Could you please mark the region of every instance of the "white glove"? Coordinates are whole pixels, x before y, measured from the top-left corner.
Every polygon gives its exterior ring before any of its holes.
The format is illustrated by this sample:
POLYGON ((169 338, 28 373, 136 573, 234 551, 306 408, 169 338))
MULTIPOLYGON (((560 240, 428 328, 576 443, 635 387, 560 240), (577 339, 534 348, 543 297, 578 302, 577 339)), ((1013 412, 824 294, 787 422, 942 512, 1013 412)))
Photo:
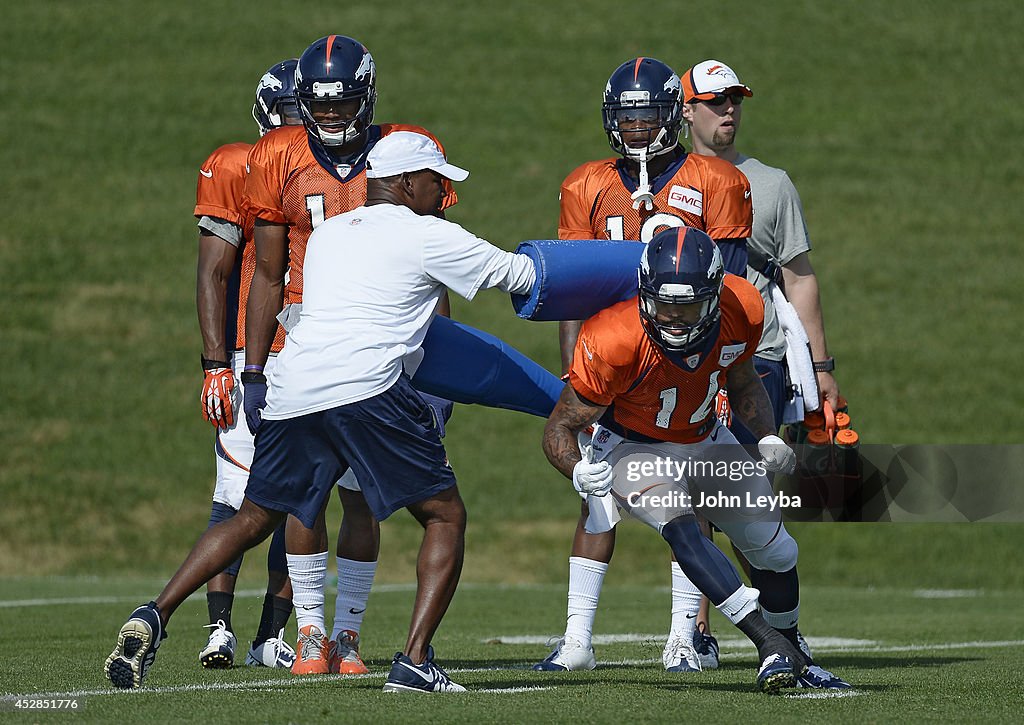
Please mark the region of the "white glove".
POLYGON ((762 438, 758 443, 758 451, 762 457, 766 469, 772 472, 791 473, 795 470, 796 460, 795 452, 777 435, 769 435, 762 438))
POLYGON ((587 494, 602 497, 608 494, 612 487, 614 480, 614 473, 611 465, 605 461, 591 463, 586 460, 581 460, 574 466, 572 479, 575 490, 581 494, 587 494))

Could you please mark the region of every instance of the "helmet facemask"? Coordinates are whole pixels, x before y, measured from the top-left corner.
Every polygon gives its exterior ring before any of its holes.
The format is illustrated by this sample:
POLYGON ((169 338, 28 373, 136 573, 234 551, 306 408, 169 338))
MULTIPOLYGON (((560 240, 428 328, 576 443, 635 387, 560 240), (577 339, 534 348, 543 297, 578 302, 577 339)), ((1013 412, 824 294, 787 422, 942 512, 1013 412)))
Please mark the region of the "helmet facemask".
POLYGON ((332 147, 343 146, 355 140, 368 129, 372 122, 376 93, 375 88, 361 89, 356 92, 343 93, 335 89, 340 83, 313 83, 313 94, 297 94, 298 108, 301 117, 308 130, 314 133, 325 146, 332 147), (320 103, 341 104, 353 104, 355 112, 350 117, 330 122, 318 121, 314 112, 320 103))
POLYGON ((639 272, 639 313, 644 329, 651 341, 668 354, 688 354, 703 347, 718 324, 721 316, 719 303, 725 275, 724 266, 719 249, 705 233, 690 227, 662 231, 651 241, 642 257, 639 272), (687 310, 666 308, 667 305, 693 305, 687 310))

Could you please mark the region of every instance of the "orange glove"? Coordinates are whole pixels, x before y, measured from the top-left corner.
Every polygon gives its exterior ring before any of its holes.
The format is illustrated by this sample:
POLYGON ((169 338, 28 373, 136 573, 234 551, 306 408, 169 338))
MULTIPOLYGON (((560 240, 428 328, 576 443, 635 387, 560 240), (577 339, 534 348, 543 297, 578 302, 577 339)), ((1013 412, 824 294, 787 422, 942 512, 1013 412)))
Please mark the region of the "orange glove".
POLYGON ((234 425, 235 415, 239 400, 239 392, 236 387, 233 369, 215 361, 208 361, 204 359, 203 364, 205 376, 200 400, 203 417, 216 428, 226 429, 234 425))

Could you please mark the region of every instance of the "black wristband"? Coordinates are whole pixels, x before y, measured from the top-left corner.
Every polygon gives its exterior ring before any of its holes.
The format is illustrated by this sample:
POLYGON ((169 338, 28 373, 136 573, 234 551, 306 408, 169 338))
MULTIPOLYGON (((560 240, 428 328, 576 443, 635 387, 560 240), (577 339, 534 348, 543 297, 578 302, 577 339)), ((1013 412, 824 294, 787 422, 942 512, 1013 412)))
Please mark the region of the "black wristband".
POLYGON ((835 362, 833 357, 830 357, 822 361, 812 361, 813 368, 816 373, 821 372, 832 372, 835 368, 835 362))
POLYGON ((218 368, 232 367, 230 361, 221 361, 209 359, 202 355, 201 356, 201 361, 202 369, 206 371, 218 368))
POLYGON ((250 371, 248 372, 242 372, 240 377, 243 384, 259 383, 266 384, 267 380, 265 375, 263 373, 250 371))

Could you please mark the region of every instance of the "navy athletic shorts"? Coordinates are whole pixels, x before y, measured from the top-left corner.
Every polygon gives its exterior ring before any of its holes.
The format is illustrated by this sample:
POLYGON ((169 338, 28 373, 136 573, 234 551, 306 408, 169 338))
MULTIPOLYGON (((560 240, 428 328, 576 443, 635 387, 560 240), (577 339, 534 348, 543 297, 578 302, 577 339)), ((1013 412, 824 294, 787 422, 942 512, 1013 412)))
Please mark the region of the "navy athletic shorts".
MULTIPOLYGON (((788 394, 787 385, 787 373, 785 361, 773 361, 756 356, 753 358, 755 368, 763 383, 771 403, 774 415, 776 433, 781 428, 784 409, 788 394)), ((737 417, 734 410, 730 429, 740 444, 756 444, 758 440, 737 417)))
POLYGON ((371 398, 290 419, 263 421, 256 435, 254 457, 245 496, 262 507, 295 515, 307 528, 311 528, 337 480, 351 467, 357 478, 369 507, 377 520, 382 521, 395 511, 428 498, 455 485, 456 481, 447 459, 432 410, 403 374, 391 388, 371 398))

